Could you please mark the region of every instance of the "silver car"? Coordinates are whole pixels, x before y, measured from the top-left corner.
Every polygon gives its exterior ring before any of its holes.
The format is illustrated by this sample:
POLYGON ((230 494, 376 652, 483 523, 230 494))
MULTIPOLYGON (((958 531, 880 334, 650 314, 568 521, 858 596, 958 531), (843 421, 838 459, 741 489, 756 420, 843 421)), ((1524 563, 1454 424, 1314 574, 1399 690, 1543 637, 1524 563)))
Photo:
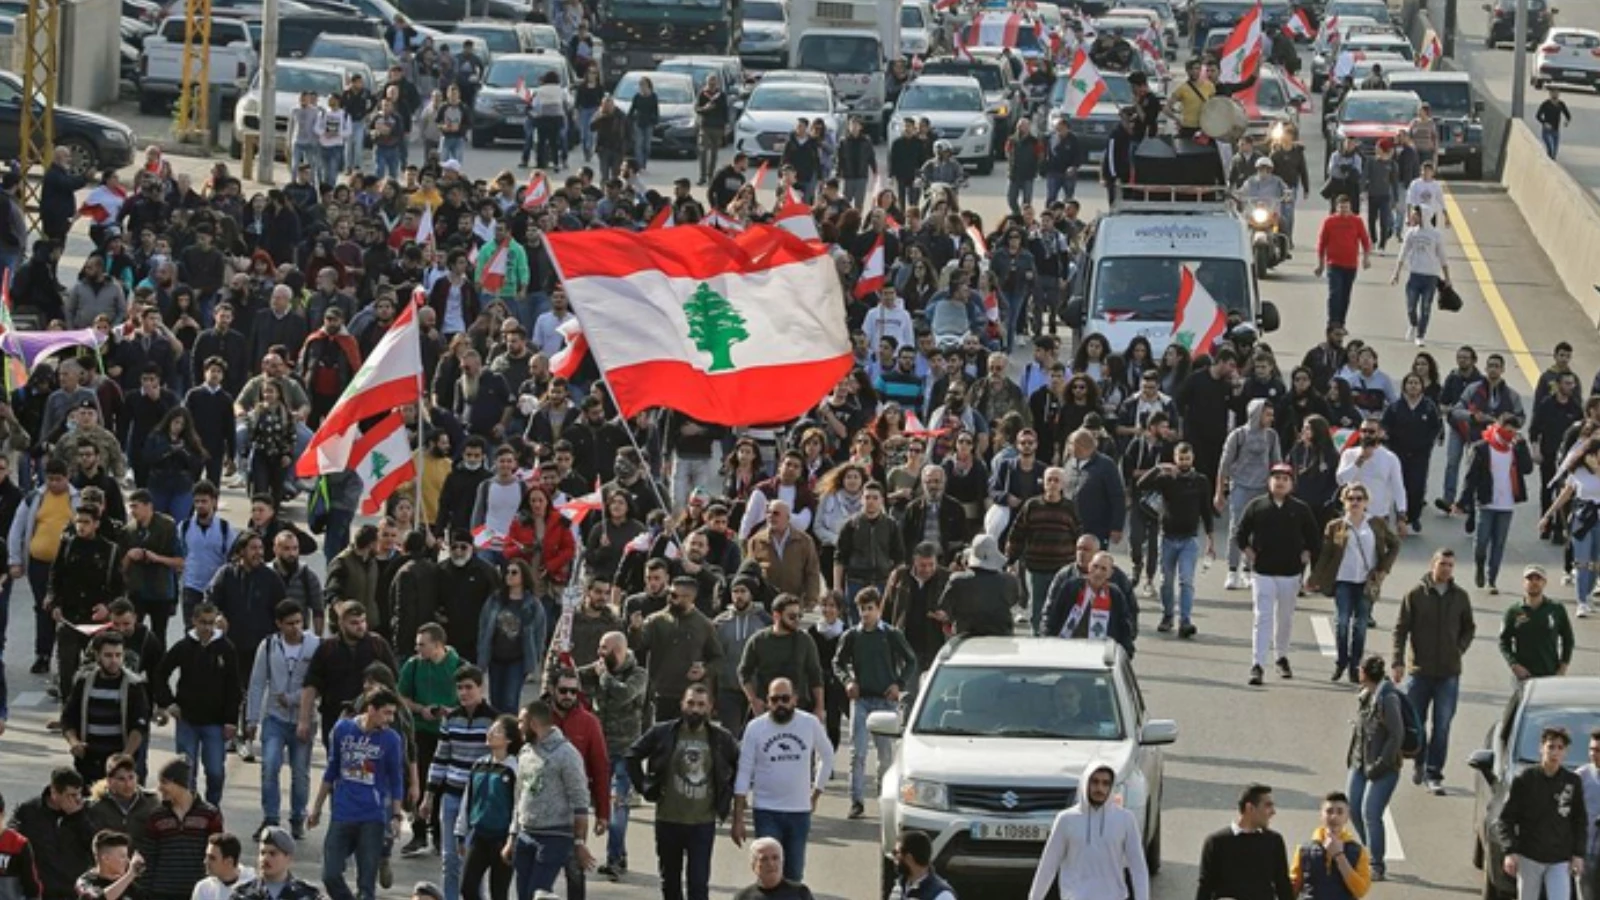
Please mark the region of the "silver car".
POLYGON ((950 143, 962 164, 975 166, 981 175, 994 171, 994 157, 991 152, 993 139, 993 123, 986 110, 985 98, 980 84, 971 76, 935 75, 919 77, 907 84, 901 93, 892 118, 899 123, 909 119, 928 119, 936 139, 950 143))
POLYGON ((693 82, 688 75, 671 72, 648 72, 630 71, 620 79, 612 94, 616 107, 626 115, 639 91, 641 80, 648 78, 656 96, 660 115, 653 132, 652 153, 662 155, 693 156, 696 148, 696 126, 694 108, 695 94, 693 82))
POLYGON ((739 50, 740 59, 748 66, 756 66, 782 68, 788 64, 788 31, 786 5, 782 0, 746 0, 742 5, 742 29, 739 50))
POLYGON ((839 137, 843 126, 843 111, 836 101, 831 88, 797 83, 761 83, 753 90, 744 104, 734 128, 734 150, 743 152, 753 159, 780 159, 799 118, 823 120, 830 135, 839 137))

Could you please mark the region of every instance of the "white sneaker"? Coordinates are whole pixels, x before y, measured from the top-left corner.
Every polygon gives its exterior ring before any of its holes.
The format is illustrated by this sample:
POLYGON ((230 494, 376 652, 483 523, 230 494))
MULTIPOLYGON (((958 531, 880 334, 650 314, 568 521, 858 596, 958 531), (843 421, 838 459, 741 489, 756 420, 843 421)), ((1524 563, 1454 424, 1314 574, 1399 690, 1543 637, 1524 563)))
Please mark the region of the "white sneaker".
POLYGON ((1593 608, 1588 602, 1580 602, 1577 610, 1576 617, 1582 619, 1587 618, 1593 613, 1593 608))
POLYGON ((1408 341, 1414 339, 1416 332, 1415 326, 1408 326, 1404 339, 1408 341))
POLYGON ((1245 589, 1248 585, 1245 579, 1236 571, 1230 571, 1227 576, 1225 583, 1225 590, 1240 590, 1245 589))
POLYGON ((1562 581, 1563 586, 1572 586, 1574 583, 1574 574, 1570 571, 1563 572, 1562 581))
POLYGON ((1419 336, 1415 340, 1415 346, 1420 347, 1425 347, 1425 339, 1419 336))

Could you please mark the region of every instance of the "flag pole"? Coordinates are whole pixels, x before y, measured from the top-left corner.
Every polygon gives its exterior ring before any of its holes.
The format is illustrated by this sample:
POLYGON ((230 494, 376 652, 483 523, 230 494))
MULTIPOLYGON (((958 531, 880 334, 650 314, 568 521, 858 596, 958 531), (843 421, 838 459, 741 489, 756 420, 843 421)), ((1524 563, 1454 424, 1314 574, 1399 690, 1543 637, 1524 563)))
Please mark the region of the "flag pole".
MULTIPOLYGON (((423 368, 419 366, 416 375, 418 390, 417 411, 417 446, 415 450, 415 476, 414 519, 420 526, 420 530, 426 531, 427 522, 423 500, 423 490, 425 455, 427 437, 424 428, 427 410, 423 368)), ((420 307, 413 311, 413 318, 419 316, 422 301, 420 285, 413 294, 412 302, 420 307)), ((418 347, 418 360, 422 359, 424 349, 420 322, 417 322, 416 328, 418 347)), ((444 538, 448 542, 448 534, 444 538)))

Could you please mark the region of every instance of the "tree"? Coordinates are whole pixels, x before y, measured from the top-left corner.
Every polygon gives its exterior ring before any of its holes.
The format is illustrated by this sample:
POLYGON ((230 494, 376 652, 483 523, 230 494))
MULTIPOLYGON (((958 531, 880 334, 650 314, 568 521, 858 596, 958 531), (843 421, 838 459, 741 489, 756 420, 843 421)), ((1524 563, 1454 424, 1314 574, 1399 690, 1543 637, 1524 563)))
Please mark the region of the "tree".
POLYGON ((683 310, 689 325, 689 336, 699 350, 711 355, 711 364, 707 372, 718 372, 735 368, 731 355, 732 345, 750 339, 745 320, 727 299, 702 282, 684 305, 683 310))

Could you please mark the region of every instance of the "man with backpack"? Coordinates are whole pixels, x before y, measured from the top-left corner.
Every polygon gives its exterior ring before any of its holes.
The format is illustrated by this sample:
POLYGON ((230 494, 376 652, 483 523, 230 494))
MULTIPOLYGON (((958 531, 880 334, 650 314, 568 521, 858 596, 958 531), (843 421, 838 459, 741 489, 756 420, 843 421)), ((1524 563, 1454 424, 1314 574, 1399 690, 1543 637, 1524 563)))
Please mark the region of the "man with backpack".
POLYGON ((193 492, 193 509, 190 516, 177 526, 178 538, 185 550, 182 584, 182 603, 183 621, 189 621, 196 606, 202 601, 217 571, 227 564, 234 536, 231 524, 217 514, 219 496, 218 489, 212 481, 202 480, 195 485, 193 492))
POLYGON ((323 314, 323 327, 308 336, 299 357, 300 377, 307 389, 311 403, 311 413, 307 424, 314 429, 335 404, 361 364, 360 350, 355 338, 345 331, 345 319, 343 311, 337 306, 329 306, 323 314))

